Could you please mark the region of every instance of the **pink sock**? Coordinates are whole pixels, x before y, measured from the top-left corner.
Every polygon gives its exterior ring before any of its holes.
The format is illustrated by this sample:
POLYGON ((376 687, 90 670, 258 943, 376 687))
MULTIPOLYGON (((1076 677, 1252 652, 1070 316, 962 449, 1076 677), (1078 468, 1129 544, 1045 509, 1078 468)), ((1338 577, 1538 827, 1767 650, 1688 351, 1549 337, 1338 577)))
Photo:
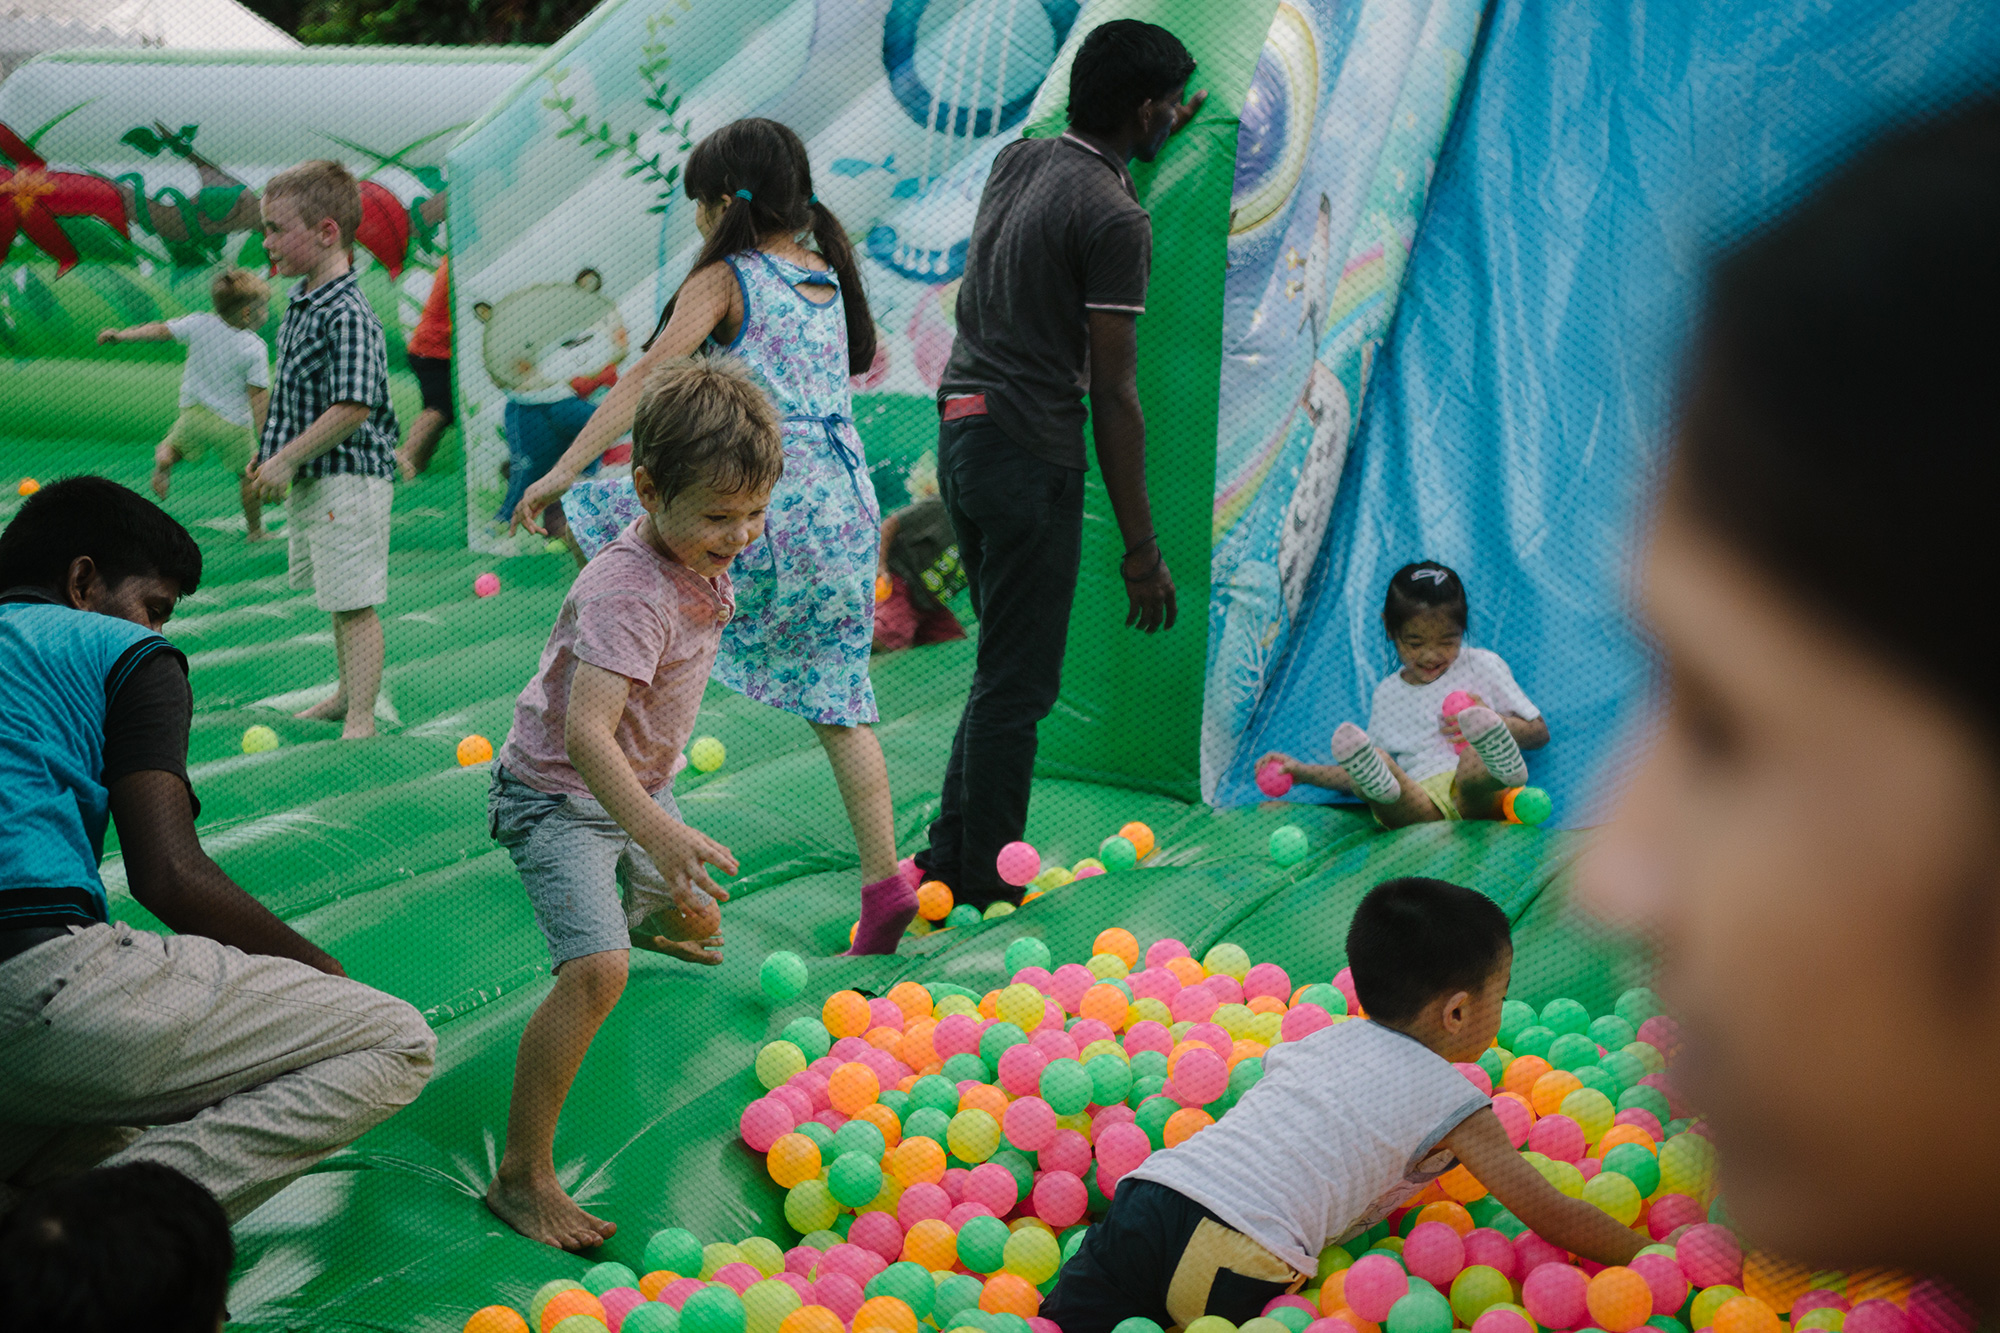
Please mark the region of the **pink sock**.
POLYGON ((862 888, 860 917, 852 947, 847 952, 849 956, 895 954, 898 942, 918 910, 916 889, 900 868, 896 875, 862 888))

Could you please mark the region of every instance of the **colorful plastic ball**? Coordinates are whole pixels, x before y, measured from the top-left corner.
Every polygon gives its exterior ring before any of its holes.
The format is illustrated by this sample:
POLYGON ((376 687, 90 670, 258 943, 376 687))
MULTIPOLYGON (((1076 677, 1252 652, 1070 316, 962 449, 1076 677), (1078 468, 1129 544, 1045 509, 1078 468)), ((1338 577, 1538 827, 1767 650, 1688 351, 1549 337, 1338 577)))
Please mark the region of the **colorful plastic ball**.
POLYGON ((805 1180, 817 1177, 822 1165, 820 1148, 809 1138, 801 1134, 791 1133, 781 1137, 767 1153, 767 1170, 774 1182, 788 1190, 805 1180))
POLYGON ((840 1213, 840 1204, 831 1192, 827 1183, 814 1177, 800 1182, 788 1191, 784 1206, 784 1214, 787 1222, 796 1230, 803 1234, 831 1227, 840 1213))
POLYGON ((1465 1253, 1462 1239, 1458 1232, 1441 1222, 1421 1222, 1406 1236, 1403 1251, 1404 1263, 1411 1274, 1441 1287, 1449 1285, 1465 1266, 1465 1253))
MULTIPOLYGON (((1032 986, 1024 983, 1015 983, 1002 988, 996 1003, 996 1013, 1001 1020, 1014 1025, 1025 1033, 1038 1026, 1043 1010, 1043 995, 1032 986)), ((1021 943, 1030 941, 1015 941, 1021 943)))
POLYGON ((1552 799, 1544 789, 1537 787, 1508 788, 1502 796, 1502 815, 1505 822, 1529 826, 1539 826, 1548 820, 1553 812, 1552 799))
POLYGON ((1661 1147, 1659 1157, 1661 1176, 1660 1188, 1665 1192, 1683 1194, 1699 1199, 1707 1198, 1711 1191, 1716 1165, 1716 1155, 1712 1144, 1699 1134, 1681 1133, 1670 1138, 1661 1147))
MULTIPOLYGON (((1003 1133, 1009 1143, 1023 1151, 1037 1152, 1052 1143, 1058 1130, 1056 1112, 1039 1097, 1023 1096, 1006 1107, 1001 1119, 1003 1133)), ((1011 1057, 1018 1051, 1034 1050, 1025 1045, 1007 1053, 1011 1057)))
POLYGON ((1412 1290, 1392 1307, 1387 1319, 1382 1322, 1387 1333, 1451 1333, 1454 1316, 1449 1301, 1442 1293, 1428 1287, 1418 1288, 1413 1283, 1412 1290))
POLYGON ((1520 1280, 1525 1280, 1526 1276, 1545 1264, 1567 1262, 1568 1253, 1533 1232, 1525 1229, 1513 1239, 1519 1262, 1520 1280))
POLYGON ((803 1305, 800 1295, 790 1284, 770 1278, 750 1284, 741 1294, 746 1316, 746 1333, 776 1333, 784 1318, 803 1305))
POLYGON ((1660 1168, 1654 1153, 1638 1143, 1626 1142, 1606 1150, 1602 1158, 1606 1172, 1620 1174, 1632 1181, 1642 1199, 1651 1197, 1658 1188, 1660 1181, 1660 1168))
POLYGON ((989 904, 980 914, 980 920, 994 920, 1014 913, 1017 909, 1014 903, 1003 900, 999 900, 989 904))
POLYGON ((1571 1072, 1597 1062, 1597 1045, 1588 1036, 1578 1033, 1561 1033, 1554 1038, 1544 1056, 1553 1068, 1571 1072))
POLYGON ((739 1132, 746 1145, 756 1152, 768 1152, 779 1137, 792 1131, 800 1119, 787 1104, 773 1097, 767 1096, 752 1101, 745 1108, 739 1120, 739 1132))
POLYGON ((726 748, 720 740, 712 736, 702 736, 693 741, 687 752, 689 763, 698 773, 711 773, 722 767, 726 760, 726 748))
POLYGON ((762 1086, 768 1091, 778 1087, 808 1067, 806 1057, 798 1047, 787 1041, 779 1040, 767 1044, 759 1053, 754 1063, 754 1072, 762 1086))
POLYGON ((945 920, 954 907, 954 900, 949 886, 940 881, 928 880, 918 886, 918 910, 920 918, 934 923, 945 920))
POLYGON ((501 589, 501 582, 497 575, 489 571, 481 574, 474 579, 473 588, 476 596, 480 598, 487 598, 496 595, 501 589))
POLYGON ((1526 1141, 1529 1150, 1558 1161, 1573 1162, 1583 1158, 1587 1147, 1586 1137, 1580 1126, 1566 1116, 1551 1114, 1534 1121, 1528 1131, 1526 1141))
POLYGON ((1116 872, 1133 868, 1140 858, 1135 845, 1130 839, 1114 834, 1100 843, 1099 858, 1107 871, 1116 872))
POLYGON ((1287 794, 1295 783, 1292 776, 1278 761, 1272 761, 1260 768, 1255 775, 1255 783, 1261 793, 1270 798, 1280 798, 1287 794))
POLYGON ((859 1152, 848 1152, 836 1158, 828 1169, 827 1186, 834 1199, 845 1206, 859 1208, 869 1203, 882 1190, 883 1172, 879 1161, 859 1152))
POLYGON ((1309 837, 1304 830, 1295 825, 1286 824, 1271 832, 1268 841, 1268 853, 1272 860, 1281 866, 1290 867, 1304 860, 1310 849, 1309 837))
POLYGON ((1011 1234, 1005 1224, 996 1218, 974 1216, 959 1227, 957 1243, 959 1261, 973 1273, 990 1274, 999 1270, 1004 1260, 1004 1248, 1011 1234))
POLYGON ((23 477, 17 485, 16 491, 17 495, 24 497, 36 494, 41 487, 37 479, 30 477, 23 477))
POLYGON ((573 1314, 547 1324, 544 1333, 597 1333, 607 1327, 605 1320, 586 1314, 573 1314))
POLYGON ((1041 858, 1035 848, 1023 841, 1015 841, 1007 844, 1001 849, 996 859, 996 865, 999 876, 1007 884, 1018 887, 1028 884, 1041 871, 1041 858))
MULTIPOLYGON (((277 749, 281 743, 278 735, 271 727, 261 724, 255 724, 245 729, 241 739, 241 752, 247 754, 265 753, 277 749)), ((462 766, 469 762, 463 757, 465 743, 461 743, 460 749, 462 766)), ((491 748, 488 742, 486 758, 491 758, 491 748)), ((484 762, 484 759, 473 759, 470 763, 484 762)))
POLYGON ((1537 1333, 1536 1327, 1523 1308, 1505 1303, 1488 1307, 1472 1324, 1470 1333, 1537 1333))
POLYGON ((1132 1316, 1122 1320, 1112 1328, 1112 1333, 1165 1333, 1158 1323, 1143 1316, 1132 1316))
POLYGON ((978 1308, 991 1314, 1010 1314, 1026 1319, 1034 1316, 1039 1309, 1041 1296, 1028 1281, 1010 1272, 1003 1271, 992 1274, 982 1288, 978 1308))
POLYGON ((1032 1192, 1032 1201, 1036 1215, 1054 1227, 1066 1227, 1083 1220, 1088 1206, 1088 1191, 1080 1176, 1073 1172, 1064 1170, 1046 1170, 1035 1183, 1032 1192))
POLYGON ((463 1327, 462 1333, 528 1333, 528 1325, 518 1312, 509 1307, 496 1305, 482 1308, 472 1313, 463 1327))
POLYGON ((833 993, 824 1001, 821 1012, 821 1021, 833 1038, 864 1036, 872 1021, 872 1013, 866 999, 853 990, 842 990, 833 993))
POLYGON ((957 1261, 957 1235, 942 1218, 927 1218, 915 1222, 905 1234, 903 1257, 932 1271, 948 1271, 957 1261))
POLYGON ((1589 1279, 1586 1292, 1586 1303, 1589 1314, 1606 1333, 1626 1333, 1642 1325, 1655 1312, 1651 1286, 1642 1275, 1627 1267, 1614 1266, 1603 1269, 1589 1279))
POLYGON ((588 1305, 579 1305, 573 1301, 567 1302, 561 1307, 566 1314, 574 1309, 594 1310, 601 1315, 601 1308, 592 1293, 579 1282, 567 1279, 558 1279, 546 1283, 536 1291, 529 1304, 529 1319, 533 1327, 542 1328, 545 1322, 551 1324, 565 1315, 560 1313, 553 1318, 545 1319, 552 1305, 558 1298, 573 1294, 580 1294, 587 1299, 588 1305))
POLYGON ((539 1327, 546 1331, 555 1329, 566 1321, 579 1316, 604 1322, 605 1311, 595 1295, 584 1289, 571 1289, 557 1292, 544 1304, 539 1317, 539 1327))
POLYGON ((1878 1297, 1857 1301, 1843 1320, 1842 1333, 1905 1333, 1916 1333, 1914 1323, 1905 1312, 1890 1300, 1878 1297))
POLYGON ((1775 1310, 1763 1300, 1746 1294, 1723 1303, 1714 1313, 1712 1326, 1715 1333, 1781 1333, 1782 1325, 1775 1310))
POLYGON ((1698 1329, 1708 1329, 1712 1324, 1716 1313, 1724 1304, 1743 1295, 1740 1289, 1731 1284, 1718 1284, 1704 1287, 1696 1293, 1688 1310, 1691 1324, 1698 1329))
POLYGON ((1587 1142, 1594 1143, 1612 1127, 1615 1114, 1611 1101, 1601 1092, 1592 1088, 1579 1088, 1564 1097, 1559 1112, 1573 1121, 1582 1129, 1587 1142))
POLYGON ((977 924, 983 919, 979 908, 969 903, 961 903, 950 908, 944 920, 945 928, 960 928, 977 924))
POLYGON ((1202 965, 1211 976, 1219 974, 1229 976, 1240 984, 1249 971, 1251 963, 1247 952, 1237 945, 1227 942, 1221 942, 1209 949, 1202 959, 1202 965))
POLYGON ((1636 1028, 1663 1011, 1656 994, 1649 988, 1637 987, 1628 990, 1620 995, 1614 1006, 1614 1013, 1636 1028))
MULTIPOLYGON (((1735 1233, 1725 1226, 1705 1222, 1691 1226, 1681 1237, 1676 1246, 1676 1256, 1682 1270, 1695 1286, 1703 1288, 1735 1284, 1740 1281, 1743 1268, 1742 1250, 1735 1233)), ((1663 1187, 1665 1173, 1663 1163, 1663 1187)))
POLYGON ((1185 1325, 1184 1333, 1237 1333, 1235 1326, 1222 1316, 1204 1315, 1185 1325))
POLYGON ((1511 1301, 1513 1293, 1512 1285, 1502 1271, 1486 1265, 1471 1265, 1463 1268, 1450 1280, 1449 1297, 1453 1312, 1460 1324, 1470 1327, 1488 1308, 1511 1301))
POLYGON ((967 1163, 981 1163, 991 1157, 999 1145, 1001 1134, 1000 1126, 993 1116, 982 1110, 973 1109, 960 1112, 953 1117, 947 1130, 946 1145, 952 1154, 967 1163))
POLYGON ((828 1098, 832 1109, 851 1117, 876 1101, 881 1088, 879 1077, 869 1065, 856 1061, 850 1061, 842 1064, 831 1073, 828 1084, 828 1098))
POLYGON ((1184 1106, 1170 1115, 1162 1128, 1162 1144, 1168 1148, 1175 1147, 1196 1133, 1214 1123, 1214 1119, 1207 1112, 1196 1106, 1184 1106))
POLYGON ((1662 1313, 1678 1311, 1686 1302, 1691 1287, 1674 1258, 1664 1254, 1643 1252, 1629 1262, 1628 1267, 1646 1281, 1652 1295, 1652 1308, 1662 1313))
POLYGON ((1393 1306, 1409 1293, 1409 1275, 1397 1261, 1382 1255, 1364 1255, 1347 1269, 1342 1291, 1349 1306, 1363 1318, 1376 1323, 1386 1319, 1393 1306))
POLYGON ((1205 1047, 1195 1046, 1176 1062, 1168 1086, 1168 1092, 1185 1106, 1205 1106, 1220 1098, 1227 1089, 1230 1072, 1224 1058, 1205 1047))
POLYGON ((1581 1270, 1564 1263, 1543 1263, 1529 1272, 1522 1284, 1522 1304, 1539 1326, 1554 1329, 1572 1329, 1578 1327, 1588 1314, 1587 1297, 1588 1280, 1581 1270))
POLYGON ((494 752, 491 742, 483 736, 475 734, 464 737, 457 745, 455 755, 457 763, 462 767, 468 767, 491 761, 494 752))
POLYGON ((1014 1274, 1032 1285, 1039 1285, 1054 1276, 1061 1262, 1060 1245, 1052 1233, 1036 1227, 1025 1227, 1010 1235, 1003 1248, 1003 1271, 1014 1274))
POLYGON ((759 981, 763 994, 774 1003, 783 1004, 795 998, 804 990, 808 977, 807 965, 799 955, 791 951, 779 950, 767 955, 760 966, 759 981))
POLYGON ((746 1333, 746 1311, 741 1296, 725 1285, 710 1285, 690 1295, 681 1307, 681 1327, 684 1333, 746 1333))
POLYGON ((666 1270, 681 1274, 693 1274, 701 1267, 702 1249, 700 1241, 691 1231, 677 1227, 669 1227, 654 1233, 643 1251, 642 1266, 649 1272, 666 1270))
POLYGON ((1007 976, 1013 976, 1025 967, 1048 968, 1052 960, 1049 948, 1044 941, 1036 937, 1025 936, 1012 941, 1007 947, 1003 956, 1003 970, 1007 976))

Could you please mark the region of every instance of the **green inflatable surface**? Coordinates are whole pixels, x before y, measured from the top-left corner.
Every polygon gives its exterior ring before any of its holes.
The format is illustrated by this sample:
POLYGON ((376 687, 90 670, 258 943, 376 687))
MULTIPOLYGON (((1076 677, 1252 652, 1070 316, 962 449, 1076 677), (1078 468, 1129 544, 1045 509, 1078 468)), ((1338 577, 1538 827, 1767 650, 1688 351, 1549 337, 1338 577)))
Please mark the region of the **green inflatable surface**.
MULTIPOLYGON (((523 1307, 537 1285, 607 1258, 635 1264, 651 1232, 672 1223, 713 1241, 759 1234, 795 1243, 761 1159, 735 1137, 740 1109, 761 1091, 749 1069, 757 1047, 841 986, 879 993, 902 978, 992 988, 1008 941, 1038 934, 1061 960, 1083 958, 1100 928, 1122 924, 1143 941, 1177 935, 1198 954, 1224 938, 1286 968, 1298 984, 1334 975, 1353 904, 1381 878, 1412 873, 1456 879, 1493 895, 1516 922, 1515 996, 1537 1003, 1568 994, 1601 1011, 1635 975, 1626 959, 1566 921, 1560 888, 1581 837, 1501 825, 1432 825, 1388 835, 1351 809, 1274 804, 1222 813, 1155 794, 1048 777, 1037 782, 1028 836, 1049 863, 1074 863, 1129 819, 1152 825, 1160 846, 1143 868, 1061 887, 1002 920, 906 940, 900 957, 833 960, 856 910, 857 866, 832 776, 804 723, 711 687, 697 730, 725 742, 728 762, 709 776, 685 771, 676 791, 688 820, 731 846, 743 865, 724 913, 727 962, 709 971, 635 953, 631 985, 585 1061, 556 1140, 562 1182, 621 1231, 589 1258, 560 1254, 515 1236, 480 1203, 501 1149, 516 1040, 549 983, 546 951, 511 863, 486 834, 487 766, 459 767, 454 748, 469 733, 501 741, 572 573, 564 555, 496 560, 465 553, 452 463, 443 458, 430 476, 396 492, 384 735, 351 745, 288 715, 333 679, 328 626, 307 595, 287 590, 283 542, 249 546, 231 526, 234 483, 212 467, 179 468, 169 508, 200 537, 208 564, 202 590, 184 601, 168 632, 189 655, 197 706, 192 757, 205 845, 235 878, 366 981, 418 1005, 440 1033, 438 1071, 417 1103, 304 1177, 241 1224, 231 1326, 249 1329, 457 1329, 474 1308, 499 1301, 523 1307), (758 988, 757 966, 771 949, 793 949, 811 960, 807 991, 790 1006, 769 1006, 758 988), (1311 854, 1288 869, 1268 858, 1269 833, 1289 821, 1310 835, 1311 854), (239 753, 245 727, 271 725, 284 743, 267 754, 239 753), (472 580, 490 567, 503 582, 497 597, 475 598, 472 580)), ((874 673, 903 849, 920 847, 973 659, 970 641, 877 658, 874 673)), ((0 440, 5 518, 17 506, 12 479, 94 470, 142 487, 150 444, 66 443, 57 458, 30 440, 0 440)), ((127 895, 115 852, 104 867, 120 918, 159 928, 127 895)))

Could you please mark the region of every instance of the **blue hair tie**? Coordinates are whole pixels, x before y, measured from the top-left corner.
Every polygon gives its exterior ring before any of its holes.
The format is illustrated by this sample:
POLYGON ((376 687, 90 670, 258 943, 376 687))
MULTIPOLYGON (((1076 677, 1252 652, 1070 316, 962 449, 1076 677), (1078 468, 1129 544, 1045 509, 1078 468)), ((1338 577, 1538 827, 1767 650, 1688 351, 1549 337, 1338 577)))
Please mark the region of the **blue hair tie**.
POLYGON ((809 206, 819 204, 818 196, 814 193, 809 195, 809 199, 808 202, 809 206))
POLYGON ((742 199, 746 201, 751 201, 753 197, 749 190, 740 188, 734 191, 735 197, 742 199))

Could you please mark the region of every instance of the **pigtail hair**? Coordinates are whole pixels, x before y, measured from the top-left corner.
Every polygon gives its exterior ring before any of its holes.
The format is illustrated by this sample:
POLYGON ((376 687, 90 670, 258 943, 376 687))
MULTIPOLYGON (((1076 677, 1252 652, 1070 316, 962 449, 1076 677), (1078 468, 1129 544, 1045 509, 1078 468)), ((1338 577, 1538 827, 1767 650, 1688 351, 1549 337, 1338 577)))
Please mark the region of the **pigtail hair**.
POLYGON ((852 246, 836 216, 814 196, 809 203, 812 232, 817 250, 833 269, 838 279, 843 303, 848 342, 850 375, 861 375, 873 366, 877 348, 876 330, 852 246))

